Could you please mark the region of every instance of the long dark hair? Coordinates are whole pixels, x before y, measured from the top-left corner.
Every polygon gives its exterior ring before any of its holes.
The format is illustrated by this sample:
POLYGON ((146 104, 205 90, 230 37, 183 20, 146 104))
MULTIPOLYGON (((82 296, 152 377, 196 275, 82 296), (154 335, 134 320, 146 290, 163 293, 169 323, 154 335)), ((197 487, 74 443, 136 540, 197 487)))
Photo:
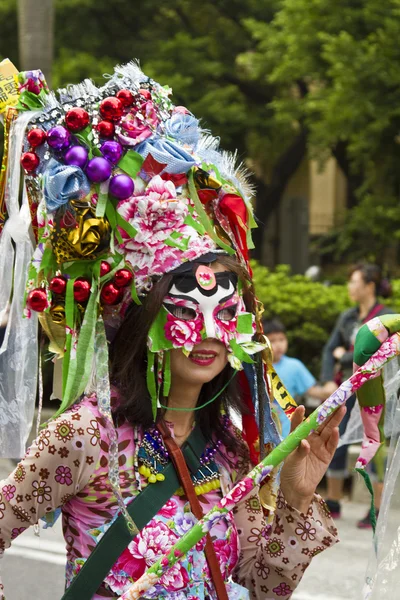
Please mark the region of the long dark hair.
POLYGON ((376 296, 380 296, 383 298, 389 298, 392 294, 392 287, 388 279, 382 277, 382 270, 378 265, 369 263, 360 263, 351 267, 349 273, 349 277, 355 272, 359 271, 363 279, 364 283, 375 283, 375 292, 376 296))
MULTIPOLYGON (((147 352, 147 339, 149 330, 159 311, 171 285, 172 274, 166 274, 156 283, 140 305, 132 304, 110 347, 111 371, 111 379, 121 393, 121 402, 116 411, 116 418, 125 418, 128 422, 148 428, 153 422, 150 396, 146 382, 147 352)), ((196 418, 206 439, 220 439, 228 450, 243 457, 247 457, 247 452, 243 443, 239 437, 233 435, 224 425, 221 415, 222 407, 227 413, 230 408, 242 415, 248 412, 241 398, 237 377, 232 380, 233 370, 229 364, 211 381, 203 385, 198 400, 199 406, 218 394, 223 387, 231 380, 227 388, 210 404, 197 412, 196 418)), ((219 263, 238 275, 243 287, 243 297, 247 310, 255 312, 255 299, 253 287, 247 271, 232 257, 222 255, 217 258, 219 263)))

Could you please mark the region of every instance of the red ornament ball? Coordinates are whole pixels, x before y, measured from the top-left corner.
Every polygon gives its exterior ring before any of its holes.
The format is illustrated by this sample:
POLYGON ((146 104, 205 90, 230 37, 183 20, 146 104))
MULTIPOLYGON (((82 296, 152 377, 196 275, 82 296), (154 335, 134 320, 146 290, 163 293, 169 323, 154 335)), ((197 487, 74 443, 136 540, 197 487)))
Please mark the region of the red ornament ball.
POLYGON ((115 273, 114 278, 114 283, 116 287, 121 288, 128 286, 131 282, 132 282, 133 278, 132 272, 128 269, 120 269, 115 273))
POLYGON ((34 128, 29 131, 27 135, 27 139, 29 143, 32 148, 35 148, 41 145, 45 142, 47 136, 45 131, 39 128, 34 128))
POLYGON ((96 127, 96 129, 101 137, 108 138, 112 137, 113 136, 115 131, 115 127, 113 123, 112 122, 103 120, 104 121, 100 121, 96 127))
POLYGON ((111 270, 111 266, 108 262, 104 261, 102 261, 100 267, 100 277, 102 277, 109 273, 111 270))
POLYGON ((112 282, 108 282, 104 284, 104 285, 101 291, 101 299, 105 305, 113 305, 118 303, 122 300, 123 294, 122 290, 117 287, 112 282))
POLYGON ((124 107, 128 107, 132 105, 134 102, 134 97, 131 91, 127 89, 122 89, 117 92, 116 96, 122 103, 124 107))
POLYGON ((89 299, 90 293, 91 284, 89 280, 82 278, 77 278, 74 283, 74 299, 80 303, 85 302, 89 299))
POLYGON ((49 286, 51 291, 56 294, 60 295, 64 294, 66 289, 67 281, 64 277, 60 276, 56 276, 51 279, 49 286))
POLYGON ((119 120, 123 114, 123 110, 124 106, 120 99, 116 97, 108 97, 103 100, 100 104, 100 113, 103 118, 110 120, 119 120))
POLYGON ((21 164, 25 171, 29 173, 30 173, 36 170, 36 169, 39 165, 40 161, 39 157, 33 152, 27 152, 22 155, 21 160, 21 164))
POLYGON ((147 100, 151 100, 151 94, 149 90, 145 89, 139 89, 139 94, 147 100))
POLYGON ((37 312, 42 312, 46 309, 48 305, 47 296, 46 292, 44 288, 36 288, 28 293, 27 300, 27 307, 37 312))
POLYGON ((67 126, 70 131, 74 133, 83 130, 89 123, 89 116, 88 112, 84 109, 77 107, 70 109, 66 114, 65 121, 67 126))

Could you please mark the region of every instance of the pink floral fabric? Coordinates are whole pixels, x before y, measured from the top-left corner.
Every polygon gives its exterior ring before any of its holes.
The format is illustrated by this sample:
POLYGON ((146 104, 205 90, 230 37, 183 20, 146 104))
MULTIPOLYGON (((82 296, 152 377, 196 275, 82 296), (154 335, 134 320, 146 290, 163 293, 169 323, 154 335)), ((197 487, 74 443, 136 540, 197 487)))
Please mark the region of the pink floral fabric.
MULTIPOLYGON (((118 509, 108 478, 108 439, 95 397, 85 399, 47 426, 29 449, 25 457, 7 479, 0 483, 0 554, 27 528, 61 506, 67 555, 66 577, 69 584, 85 562, 102 534, 116 517, 118 509)), ((313 556, 336 542, 337 533, 324 502, 316 496, 306 516, 287 505, 279 494, 277 510, 271 524, 267 525, 257 490, 253 489, 239 505, 223 520, 213 526, 211 534, 230 600, 245 600, 252 598, 275 600, 291 596, 313 556)), ((173 496, 143 530, 132 541, 117 560, 94 599, 117 598, 196 522, 185 497, 173 496)), ((179 600, 189 597, 193 600, 216 600, 204 552, 203 539, 184 558, 165 574, 160 582, 146 594, 146 598, 164 598, 179 600)), ((135 443, 133 426, 125 422, 118 429, 120 474, 122 493, 127 502, 140 492, 134 470, 135 443)), ((238 470, 221 463, 221 483, 225 493, 235 480, 238 470)), ((204 512, 208 512, 220 497, 220 491, 214 490, 200 497, 204 512)), ((0 581, 0 600, 4 598, 0 581)))
POLYGON ((137 230, 137 235, 133 238, 121 229, 120 231, 123 241, 119 248, 125 254, 126 260, 135 266, 135 283, 138 289, 145 287, 148 281, 149 275, 161 275, 172 270, 185 261, 194 260, 203 254, 216 249, 215 243, 206 235, 200 235, 192 226, 185 223, 185 219, 189 214, 190 199, 178 196, 174 183, 170 181, 166 181, 159 176, 155 176, 149 183, 144 191, 135 190, 135 195, 128 199, 120 202, 117 207, 117 212, 137 230))

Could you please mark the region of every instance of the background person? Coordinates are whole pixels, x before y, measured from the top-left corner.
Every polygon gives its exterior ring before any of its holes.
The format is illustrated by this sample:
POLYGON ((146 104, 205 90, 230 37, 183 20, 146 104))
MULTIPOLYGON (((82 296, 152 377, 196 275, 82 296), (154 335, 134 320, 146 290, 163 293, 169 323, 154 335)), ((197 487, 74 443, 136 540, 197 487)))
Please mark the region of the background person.
MULTIPOLYGON (((391 287, 389 282, 382 278, 381 268, 375 264, 359 263, 350 270, 348 282, 348 292, 350 300, 357 305, 345 311, 339 316, 331 335, 323 350, 320 380, 326 383, 339 383, 351 376, 353 369, 353 352, 355 337, 360 327, 374 317, 393 312, 378 300, 378 296, 385 298, 391 296, 391 287)), ((339 518, 341 514, 341 506, 340 502, 343 496, 344 479, 348 475, 347 464, 348 446, 341 446, 337 450, 327 472, 327 494, 326 501, 335 518, 339 518)), ((357 397, 353 395, 347 402, 347 413, 340 426, 340 434, 345 430, 357 397)), ((375 509, 379 512, 383 483, 379 481, 374 481, 375 509)), ((371 527, 370 512, 358 522, 357 527, 371 527)))
POLYGON ((317 399, 323 401, 327 398, 337 389, 337 385, 333 382, 327 382, 324 386, 318 385, 315 378, 303 363, 299 359, 287 356, 288 345, 288 341, 286 333, 286 328, 280 320, 276 319, 263 320, 263 331, 270 341, 273 353, 273 366, 284 385, 293 397, 306 395, 317 399))

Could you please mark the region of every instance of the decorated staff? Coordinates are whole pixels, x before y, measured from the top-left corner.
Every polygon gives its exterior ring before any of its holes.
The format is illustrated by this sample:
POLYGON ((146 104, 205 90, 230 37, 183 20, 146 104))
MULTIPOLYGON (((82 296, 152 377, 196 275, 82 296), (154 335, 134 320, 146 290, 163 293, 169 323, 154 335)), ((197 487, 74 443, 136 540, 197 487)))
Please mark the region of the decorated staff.
POLYGON ((134 583, 128 591, 121 596, 118 600, 137 600, 156 584, 163 575, 175 564, 184 557, 186 553, 208 533, 213 525, 245 498, 254 487, 260 485, 262 481, 292 453, 313 430, 321 435, 321 427, 331 416, 353 393, 357 391, 364 416, 365 430, 365 438, 357 464, 358 470, 363 470, 376 453, 379 444, 374 443, 379 431, 377 424, 384 409, 384 395, 381 370, 387 361, 400 354, 400 336, 397 332, 389 336, 400 327, 400 315, 388 315, 374 318, 362 328, 357 335, 354 355, 362 364, 349 379, 342 383, 338 389, 243 479, 228 492, 213 509, 197 523, 163 556, 156 561, 139 580, 134 583))

